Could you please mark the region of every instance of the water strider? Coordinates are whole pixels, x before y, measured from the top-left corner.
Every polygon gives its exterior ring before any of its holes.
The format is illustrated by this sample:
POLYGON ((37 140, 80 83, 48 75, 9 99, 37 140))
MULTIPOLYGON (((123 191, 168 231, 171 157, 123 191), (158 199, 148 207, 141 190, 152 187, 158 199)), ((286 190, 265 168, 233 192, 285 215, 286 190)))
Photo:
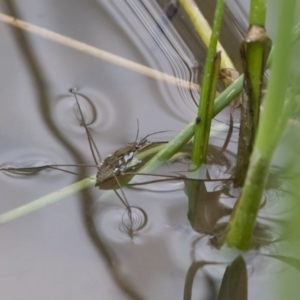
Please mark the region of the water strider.
POLYGON ((167 131, 161 131, 146 135, 141 141, 137 142, 139 131, 139 125, 138 128, 136 138, 134 142, 130 142, 116 151, 111 154, 103 160, 98 149, 96 144, 92 136, 86 123, 80 106, 77 97, 77 91, 74 87, 71 91, 74 95, 79 111, 81 117, 82 125, 84 126, 88 139, 91 151, 95 164, 97 168, 96 182, 96 186, 100 187, 100 184, 107 179, 113 177, 121 191, 123 197, 114 189, 116 194, 127 209, 128 217, 127 223, 123 216, 123 224, 126 231, 132 237, 135 232, 141 229, 146 225, 147 221, 147 215, 145 211, 139 207, 133 207, 142 213, 143 222, 139 222, 141 224, 135 227, 135 226, 132 214, 132 208, 129 204, 121 185, 116 175, 118 175, 125 172, 129 163, 131 162, 137 152, 142 150, 153 144, 147 140, 148 136, 158 133, 165 132, 167 131))
POLYGON ((123 173, 126 171, 129 164, 137 153, 154 144, 146 139, 148 136, 159 133, 168 132, 166 131, 160 131, 148 135, 144 137, 141 141, 137 142, 138 132, 136 138, 135 142, 130 142, 126 145, 117 150, 108 156, 104 160, 98 167, 98 171, 96 177, 97 181, 96 185, 97 187, 100 183, 114 175, 118 175, 123 173))
POLYGON ((60 165, 46 164, 46 165, 21 168, 11 167, 4 167, 0 168, 1 171, 22 175, 33 175, 45 169, 53 169, 77 175, 75 172, 64 169, 64 167, 97 167, 96 186, 102 189, 101 184, 103 182, 110 178, 114 178, 115 180, 112 188, 108 189, 113 189, 126 208, 128 219, 124 214, 122 221, 126 232, 132 236, 134 231, 138 231, 146 225, 147 219, 147 215, 141 208, 130 206, 117 176, 125 172, 129 163, 131 162, 136 154, 141 151, 154 144, 146 139, 151 135, 167 131, 162 131, 150 134, 146 136, 138 142, 139 127, 138 127, 136 138, 134 142, 130 142, 126 145, 115 151, 103 160, 84 118, 77 96, 77 89, 71 89, 71 91, 74 95, 80 115, 80 120, 81 124, 85 129, 95 165, 87 165, 83 164, 79 165, 74 165, 68 164, 60 165), (133 218, 138 216, 132 216, 132 207, 136 213, 138 209, 141 213, 140 218, 142 217, 145 221, 141 222, 140 220, 140 225, 134 224, 133 218), (116 191, 116 189, 120 189, 122 196, 116 191))

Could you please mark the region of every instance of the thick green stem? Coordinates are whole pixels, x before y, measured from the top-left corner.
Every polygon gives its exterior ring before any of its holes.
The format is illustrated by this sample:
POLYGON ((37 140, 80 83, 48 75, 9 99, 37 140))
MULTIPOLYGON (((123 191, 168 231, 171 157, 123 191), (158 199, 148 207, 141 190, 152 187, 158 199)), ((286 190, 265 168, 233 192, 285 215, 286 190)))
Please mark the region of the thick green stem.
POLYGON ((235 180, 234 184, 239 187, 243 186, 246 175, 248 169, 250 156, 252 152, 257 131, 259 120, 263 78, 266 67, 266 63, 271 47, 271 42, 266 33, 264 27, 265 23, 266 5, 266 0, 251 0, 250 18, 250 26, 241 46, 241 55, 244 74, 244 91, 241 109, 241 117, 239 139, 235 180))
POLYGON ((257 25, 263 27, 264 27, 266 18, 266 0, 252 0, 250 6, 250 14, 249 21, 250 25, 257 25))
POLYGON ((244 85, 245 91, 242 98, 243 98, 241 108, 241 117, 239 139, 235 180, 234 184, 239 187, 243 186, 246 175, 248 169, 250 156, 253 149, 259 121, 261 96, 262 92, 262 87, 264 72, 266 68, 266 61, 271 48, 271 42, 265 32, 264 28, 253 25, 250 28, 241 46, 241 53, 244 70, 244 85))
POLYGON ((286 116, 288 110, 285 106, 285 98, 289 80, 291 55, 293 46, 288 47, 285 45, 290 45, 292 37, 292 30, 296 1, 294 0, 285 0, 282 5, 282 9, 277 38, 277 43, 274 52, 274 61, 272 65, 269 85, 264 105, 264 112, 261 119, 254 150, 250 160, 250 164, 242 194, 235 208, 235 212, 232 216, 227 228, 227 237, 226 242, 229 246, 244 250, 248 249, 251 244, 251 239, 260 203, 264 189, 270 163, 276 146, 280 138, 287 119, 286 116))

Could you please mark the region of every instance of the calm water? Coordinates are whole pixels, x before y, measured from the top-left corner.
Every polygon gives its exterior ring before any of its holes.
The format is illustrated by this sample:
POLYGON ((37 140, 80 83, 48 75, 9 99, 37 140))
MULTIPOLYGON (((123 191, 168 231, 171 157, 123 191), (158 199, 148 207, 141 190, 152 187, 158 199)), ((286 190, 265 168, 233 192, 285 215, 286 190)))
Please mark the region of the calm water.
MULTIPOLYGON (((187 198, 182 181, 152 185, 143 190, 138 189, 125 191, 131 205, 139 206, 147 213, 148 223, 132 241, 120 227, 124 209, 116 195, 93 188, 7 224, 1 225, 0 260, 1 294, 10 300, 27 299, 34 300, 45 299, 130 299, 134 295, 140 299, 182 299, 187 271, 193 260, 229 262, 233 254, 217 251, 210 245, 207 235, 194 244, 201 235, 192 229, 187 219, 187 198)), ((173 84, 159 81, 89 55, 31 34, 26 33, 27 47, 22 36, 8 25, 0 24, 2 40, 1 49, 2 65, 0 119, 2 124, 0 132, 0 164, 18 167, 53 163, 58 164, 93 163, 84 129, 80 126, 73 96, 69 92, 70 88, 78 86, 82 108, 103 158, 135 138, 139 118, 140 137, 161 130, 172 130, 150 138, 155 141, 167 141, 183 128, 195 115, 196 108, 193 99, 198 99, 198 93, 173 84)), ((12 16, 12 9, 16 10, 20 19, 184 80, 197 82, 203 66, 204 50, 180 8, 170 24, 162 13, 167 1, 80 1, 46 1, 15 1, 16 7, 8 7, 6 1, 1 2, 1 11, 12 16)), ((75 176, 53 170, 46 170, 34 176, 14 176, 0 173, 1 192, 0 214, 8 211, 77 181, 82 177, 96 173, 93 169, 75 169, 81 176, 75 176)), ((283 268, 268 263, 268 259, 251 252, 246 256, 249 281, 249 299, 269 299, 269 290, 257 284, 263 278, 267 285, 274 278, 267 272, 275 270, 275 278, 283 268)), ((237 45, 245 28, 247 9, 230 3, 222 41, 238 65, 237 45)), ((208 276, 214 280, 214 288, 218 290, 224 271, 224 265, 207 266, 204 272, 199 272, 194 281, 193 299, 213 299, 212 290, 207 283, 208 276)), ((205 14, 211 19, 213 6, 206 0, 200 3, 205 14)), ((216 146, 222 146, 225 136, 220 134, 211 140, 216 146)), ((228 121, 228 114, 217 116, 216 125, 228 121)), ((228 208, 233 206, 233 200, 223 199, 228 208)), ((235 151, 236 134, 230 146, 235 151)))

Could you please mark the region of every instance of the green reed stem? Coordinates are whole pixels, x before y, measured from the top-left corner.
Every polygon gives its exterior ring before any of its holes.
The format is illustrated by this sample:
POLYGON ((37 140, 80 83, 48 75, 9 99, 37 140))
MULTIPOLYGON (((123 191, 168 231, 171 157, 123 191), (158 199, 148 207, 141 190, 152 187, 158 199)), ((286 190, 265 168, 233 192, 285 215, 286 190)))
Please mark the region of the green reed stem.
POLYGON ((263 27, 265 26, 266 14, 266 0, 251 0, 250 9, 250 13, 249 20, 250 26, 253 25, 257 25, 263 27))
POLYGON ((96 180, 94 175, 93 177, 89 177, 82 180, 78 182, 56 191, 38 199, 26 204, 19 207, 1 215, 0 216, 0 224, 3 224, 9 222, 26 215, 30 213, 38 210, 44 207, 54 203, 73 194, 86 189, 90 187, 95 184, 96 180))
POLYGON ((200 104, 198 108, 198 118, 201 122, 196 122, 195 127, 195 134, 193 147, 192 154, 192 162, 196 168, 199 168, 201 164, 206 162, 207 148, 209 138, 210 126, 212 117, 212 109, 209 107, 213 107, 213 103, 209 102, 214 99, 211 99, 210 94, 216 91, 212 91, 212 85, 214 73, 214 65, 215 61, 216 49, 217 44, 221 27, 225 3, 224 4, 224 0, 218 0, 216 6, 213 25, 211 38, 205 63, 204 72, 202 80, 200 100, 200 104))
POLYGON ((262 94, 262 87, 264 72, 266 68, 266 61, 271 48, 271 41, 268 37, 265 31, 266 5, 266 0, 252 0, 251 3, 250 14, 249 18, 250 24, 248 31, 241 45, 241 51, 242 63, 244 71, 244 80, 245 94, 244 92, 241 108, 241 117, 238 148, 236 172, 234 185, 242 188, 248 169, 250 156, 252 152, 259 122, 261 96, 262 94))
MULTIPOLYGON (((216 92, 220 68, 220 62, 221 54, 222 53, 218 52, 215 57, 212 72, 211 79, 209 83, 210 84, 208 97, 206 111, 201 114, 205 116, 205 118, 201 120, 199 126, 202 131, 200 140, 201 146, 199 150, 200 154, 200 164, 206 162, 206 158, 208 149, 209 140, 210 136, 211 124, 213 117, 213 110, 216 92)), ((194 150, 198 150, 194 138, 194 143, 192 155, 192 161, 193 157, 194 150)), ((196 122, 196 129, 198 125, 196 122)), ((195 166, 195 162, 193 161, 193 162, 195 166)))
POLYGON ((292 36, 292 29, 295 12, 296 0, 287 0, 282 2, 282 7, 277 38, 277 43, 274 52, 274 61, 272 65, 269 85, 264 104, 264 111, 260 123, 254 149, 250 161, 249 170, 247 174, 242 194, 235 207, 235 211, 232 215, 227 228, 227 235, 226 242, 228 246, 244 250, 249 249, 256 219, 264 189, 269 168, 274 151, 284 129, 286 124, 289 107, 286 107, 286 96, 290 75, 290 64, 293 47, 286 47, 291 44, 292 36))

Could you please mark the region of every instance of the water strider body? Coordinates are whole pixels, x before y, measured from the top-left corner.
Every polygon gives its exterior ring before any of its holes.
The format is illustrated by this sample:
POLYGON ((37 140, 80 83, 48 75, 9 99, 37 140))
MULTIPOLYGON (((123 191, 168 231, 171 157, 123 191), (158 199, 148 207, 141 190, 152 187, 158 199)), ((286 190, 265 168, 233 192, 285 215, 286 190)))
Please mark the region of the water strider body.
POLYGON ((151 145, 152 143, 148 141, 144 138, 139 142, 131 142, 124 146, 108 156, 98 168, 98 171, 96 177, 97 181, 96 185, 111 177, 114 175, 117 175, 126 171, 128 164, 130 163, 137 152, 142 150, 151 145))

